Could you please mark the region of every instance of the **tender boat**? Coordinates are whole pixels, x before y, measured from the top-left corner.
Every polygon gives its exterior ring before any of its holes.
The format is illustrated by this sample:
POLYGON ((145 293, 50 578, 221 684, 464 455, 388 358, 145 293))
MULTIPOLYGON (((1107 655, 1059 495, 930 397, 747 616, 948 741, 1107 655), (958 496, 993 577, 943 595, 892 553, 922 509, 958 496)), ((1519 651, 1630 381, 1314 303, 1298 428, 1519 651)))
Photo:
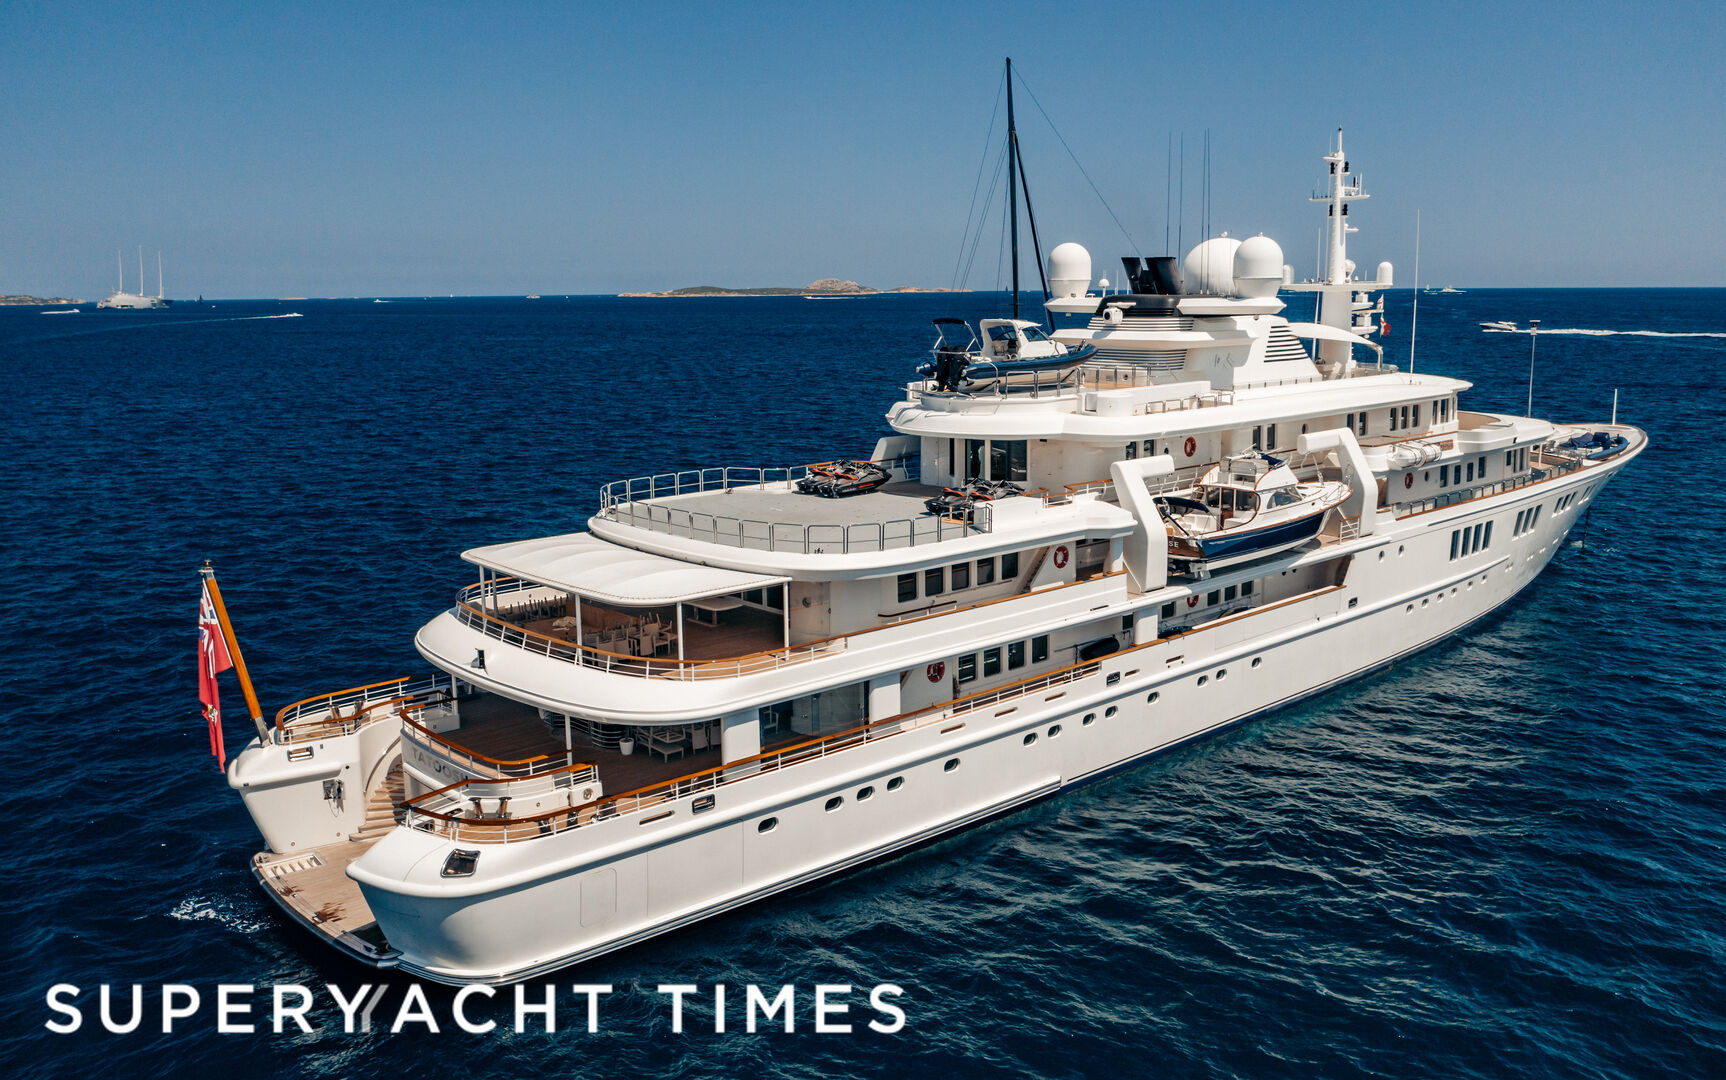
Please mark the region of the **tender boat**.
POLYGON ((972 332, 966 321, 952 317, 932 320, 938 331, 931 361, 918 368, 919 375, 933 379, 945 389, 971 391, 986 389, 1006 390, 1057 386, 1096 352, 1095 344, 1071 345, 1052 339, 1037 322, 1020 319, 986 319, 979 322, 980 335, 972 332))
POLYGON ((1329 512, 1347 499, 1352 491, 1348 484, 1332 481, 1300 482, 1288 464, 1265 453, 1231 457, 1207 471, 1193 489, 1155 498, 1155 502, 1170 530, 1169 555, 1174 562, 1202 563, 1208 572, 1251 561, 1301 546, 1317 537, 1329 512))

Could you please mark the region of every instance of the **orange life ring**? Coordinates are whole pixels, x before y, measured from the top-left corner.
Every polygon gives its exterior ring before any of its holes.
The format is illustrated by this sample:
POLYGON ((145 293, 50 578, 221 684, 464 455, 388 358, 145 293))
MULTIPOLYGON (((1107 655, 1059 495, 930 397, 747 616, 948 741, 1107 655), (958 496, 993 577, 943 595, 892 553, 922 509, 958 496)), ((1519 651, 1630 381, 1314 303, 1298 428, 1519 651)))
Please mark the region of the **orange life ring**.
POLYGON ((928 665, 926 671, 928 681, 932 682, 938 682, 943 677, 945 668, 944 662, 936 662, 928 665))
POLYGON ((1405 489, 1412 488, 1413 480, 1412 473, 1405 473, 1404 484, 1405 489))
POLYGON ((1189 437, 1185 440, 1184 447, 1185 456, 1190 457, 1194 456, 1196 451, 1196 441, 1193 437, 1189 437))
POLYGON ((1067 565, 1069 558, 1068 548, 1064 545, 1060 545, 1055 550, 1053 556, 1053 561, 1056 568, 1063 568, 1067 565))
POLYGON ((1197 606, 1199 602, 1198 596, 1194 595, 1190 595, 1186 601, 1188 607, 1192 608, 1197 606))

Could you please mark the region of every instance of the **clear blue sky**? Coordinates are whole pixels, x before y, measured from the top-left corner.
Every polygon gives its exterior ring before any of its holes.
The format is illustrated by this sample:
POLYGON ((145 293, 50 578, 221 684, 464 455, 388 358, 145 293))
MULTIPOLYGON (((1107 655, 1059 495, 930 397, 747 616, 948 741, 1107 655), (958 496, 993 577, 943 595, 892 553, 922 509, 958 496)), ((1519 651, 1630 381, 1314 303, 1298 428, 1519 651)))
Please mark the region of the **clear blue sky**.
MULTIPOLYGON (((1007 54, 1146 255, 1162 253, 1167 138, 1187 136, 1186 243, 1199 235, 1199 144, 1211 132, 1213 230, 1272 235, 1301 273, 1310 272, 1322 212, 1305 203, 1336 127, 1373 199, 1354 208, 1356 262, 1393 261, 1409 284, 1416 208, 1422 212, 1422 280, 1476 286, 1726 284, 1726 19, 1720 4, 1054 4, 525 4, 49 5, 10 0, 0 21, 0 291, 99 297, 115 288, 115 249, 127 251, 127 288, 135 288, 136 247, 165 253, 169 295, 214 297, 605 292, 698 284, 797 285, 830 274, 880 287, 949 285, 1007 54)), ((1019 123, 1044 243, 1078 239, 1108 273, 1127 245, 1028 98, 1019 96, 1019 123)), ((997 225, 986 237, 969 285, 995 287, 997 225)))

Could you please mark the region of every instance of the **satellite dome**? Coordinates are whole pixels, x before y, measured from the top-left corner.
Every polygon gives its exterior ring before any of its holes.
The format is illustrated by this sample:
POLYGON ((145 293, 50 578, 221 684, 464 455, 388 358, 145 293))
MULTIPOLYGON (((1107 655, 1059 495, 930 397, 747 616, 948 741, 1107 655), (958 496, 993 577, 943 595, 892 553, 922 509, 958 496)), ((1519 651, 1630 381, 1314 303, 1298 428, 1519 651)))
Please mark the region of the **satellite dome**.
POLYGON ((1056 298, 1079 297, 1085 295, 1090 280, 1091 258, 1087 250, 1079 244, 1072 242, 1064 242, 1055 247, 1049 254, 1050 289, 1056 298))
POLYGON ((1192 249, 1183 260, 1182 275, 1188 293, 1200 295, 1231 296, 1236 294, 1234 275, 1235 256, 1242 243, 1225 235, 1204 241, 1192 249))
POLYGON ((1276 242, 1261 234, 1242 241, 1235 254, 1232 267, 1235 287, 1241 296, 1252 298, 1266 298, 1274 296, 1283 279, 1283 252, 1276 242))
POLYGON ((1381 261, 1378 265, 1376 273, 1376 279, 1379 283, 1381 287, 1390 287, 1393 280, 1393 265, 1388 261, 1381 261))

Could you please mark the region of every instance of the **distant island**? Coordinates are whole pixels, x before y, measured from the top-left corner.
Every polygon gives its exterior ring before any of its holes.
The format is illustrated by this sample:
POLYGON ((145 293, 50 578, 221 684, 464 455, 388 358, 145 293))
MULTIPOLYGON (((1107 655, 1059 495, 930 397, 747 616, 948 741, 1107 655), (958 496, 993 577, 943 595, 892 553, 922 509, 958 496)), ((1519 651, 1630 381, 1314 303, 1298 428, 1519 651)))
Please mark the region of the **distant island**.
MULTIPOLYGON (((708 285, 688 287, 665 292, 623 293, 617 295, 624 297, 673 298, 690 297, 787 296, 815 295, 826 296, 859 296, 880 294, 884 291, 861 285, 855 281, 827 278, 818 280, 802 287, 726 288, 708 285)), ((901 286, 884 292, 893 293, 959 292, 963 290, 901 286)))
POLYGON ((42 298, 24 295, 2 295, 0 299, 0 305, 37 305, 41 306, 79 304, 85 302, 81 300, 62 298, 42 298))

